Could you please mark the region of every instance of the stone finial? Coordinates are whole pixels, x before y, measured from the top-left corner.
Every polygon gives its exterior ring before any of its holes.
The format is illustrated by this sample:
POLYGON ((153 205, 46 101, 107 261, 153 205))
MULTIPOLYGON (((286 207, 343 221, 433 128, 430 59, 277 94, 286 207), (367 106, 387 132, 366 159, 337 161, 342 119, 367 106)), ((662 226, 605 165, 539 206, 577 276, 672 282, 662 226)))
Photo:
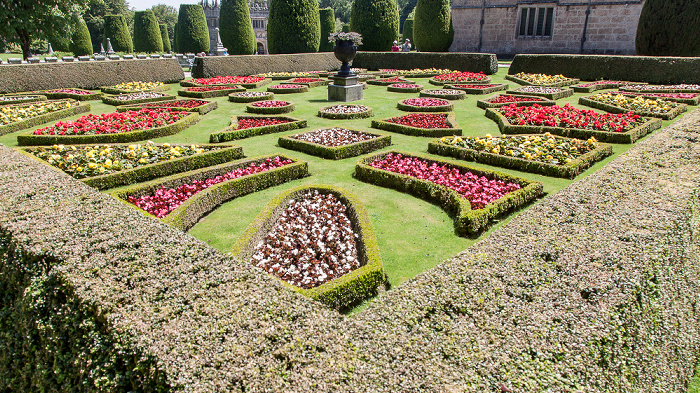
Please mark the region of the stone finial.
POLYGON ((110 38, 107 38, 107 54, 111 55, 115 53, 112 47, 110 38))

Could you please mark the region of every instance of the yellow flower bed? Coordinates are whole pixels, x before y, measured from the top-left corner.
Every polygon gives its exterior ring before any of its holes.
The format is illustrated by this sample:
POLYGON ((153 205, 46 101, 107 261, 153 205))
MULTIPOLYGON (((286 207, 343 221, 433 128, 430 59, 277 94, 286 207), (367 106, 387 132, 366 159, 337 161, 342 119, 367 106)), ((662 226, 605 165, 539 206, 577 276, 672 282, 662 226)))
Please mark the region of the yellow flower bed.
POLYGON ((131 91, 136 92, 140 91, 151 90, 164 85, 162 82, 149 82, 131 81, 133 82, 123 83, 110 87, 116 90, 131 91))
POLYGON ((528 82, 535 85, 545 85, 558 83, 570 80, 571 79, 561 75, 531 74, 522 72, 512 76, 517 78, 528 82))
POLYGON ((621 94, 605 93, 601 93, 587 97, 590 100, 627 109, 631 111, 659 114, 664 114, 673 110, 679 106, 679 103, 669 101, 644 98, 643 96, 629 97, 621 94))
POLYGON ((74 101, 60 100, 62 101, 43 101, 32 103, 24 104, 8 105, 0 107, 0 125, 7 125, 9 124, 23 121, 27 119, 54 112, 80 105, 80 102, 74 101))

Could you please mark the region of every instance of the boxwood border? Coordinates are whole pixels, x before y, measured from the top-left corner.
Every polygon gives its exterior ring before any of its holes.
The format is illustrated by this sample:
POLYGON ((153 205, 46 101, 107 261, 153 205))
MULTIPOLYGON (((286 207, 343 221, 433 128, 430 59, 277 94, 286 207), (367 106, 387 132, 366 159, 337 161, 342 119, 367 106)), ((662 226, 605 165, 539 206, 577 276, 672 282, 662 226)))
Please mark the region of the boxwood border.
POLYGON ((438 98, 448 100, 461 100, 466 99, 466 92, 459 90, 461 94, 448 94, 430 93, 433 91, 448 90, 446 89, 431 89, 427 90, 421 90, 419 94, 420 97, 438 98))
MULTIPOLYGON (((575 85, 569 87, 575 91, 573 92, 582 93, 590 93, 594 91, 601 90, 618 88, 621 86, 631 84, 647 84, 643 83, 620 81, 616 81, 619 83, 605 83, 587 86, 575 85)), ((592 81, 588 82, 582 84, 595 83, 599 81, 592 81)), ((612 80, 608 82, 613 82, 612 80)))
MULTIPOLYGON (((105 95, 101 97, 102 102, 108 105, 118 106, 127 105, 133 105, 137 104, 153 102, 169 100, 174 100, 176 97, 172 95, 156 92, 159 94, 165 94, 161 97, 157 97, 138 99, 129 100, 123 101, 117 100, 113 97, 117 97, 117 95, 105 95)), ((138 93, 128 93, 131 94, 139 94, 138 93)))
POLYGON ((320 79, 319 81, 311 82, 292 82, 292 79, 296 79, 294 78, 284 81, 288 83, 291 84, 307 85, 309 88, 313 88, 321 86, 326 86, 330 84, 331 80, 327 79, 322 79, 321 77, 312 76, 306 78, 320 79))
POLYGON ((594 136, 598 141, 611 143, 630 144, 657 129, 662 127, 662 120, 654 118, 649 118, 645 124, 621 133, 584 129, 542 126, 522 125, 511 125, 505 117, 494 109, 487 109, 485 115, 497 123, 502 134, 542 134, 548 132, 555 135, 572 138, 583 139, 587 139, 594 136))
MULTIPOLYGON (((619 86, 619 90, 624 92, 645 93, 700 93, 700 89, 654 89, 643 90, 639 89, 624 89, 624 86, 619 86)), ((648 83, 636 83, 633 85, 645 85, 648 83)))
POLYGON ((506 213, 520 208, 544 194, 543 187, 541 183, 495 171, 413 153, 398 151, 386 151, 379 154, 364 158, 357 162, 354 175, 357 179, 372 184, 397 190, 439 205, 453 217, 455 229, 459 236, 468 236, 477 234, 488 226, 492 220, 506 213), (374 168, 369 165, 372 161, 386 157, 390 153, 417 158, 431 162, 458 168, 464 171, 469 171, 480 176, 518 184, 522 187, 491 203, 482 209, 472 210, 469 201, 456 192, 444 186, 410 176, 374 168))
POLYGON ((386 283, 386 278, 376 236, 368 214, 362 203, 356 196, 341 188, 329 185, 317 184, 296 187, 280 194, 271 200, 256 218, 246 229, 231 250, 231 254, 242 263, 249 263, 255 247, 261 238, 265 236, 277 220, 286 206, 287 201, 300 195, 309 190, 318 190, 324 194, 332 194, 348 207, 347 212, 355 233, 359 234, 358 241, 358 257, 362 264, 359 268, 333 280, 311 289, 305 289, 293 286, 271 274, 287 288, 320 302, 333 309, 344 311, 366 299, 378 294, 377 288, 386 283))
POLYGON ((526 106, 530 106, 536 104, 543 106, 551 106, 556 104, 555 100, 551 100, 544 97, 533 96, 527 95, 505 94, 498 94, 477 101, 477 107, 484 109, 493 108, 497 108, 509 105, 515 103, 517 107, 526 106), (541 99, 542 101, 519 102, 505 103, 491 103, 490 100, 500 97, 502 95, 512 96, 516 97, 533 98, 541 99))
POLYGON ((394 79, 394 77, 390 78, 383 78, 371 79, 364 81, 367 83, 372 85, 383 86, 388 86, 392 84, 399 83, 405 83, 416 84, 416 82, 406 79, 401 76, 395 77, 401 80, 399 82, 395 81, 387 82, 389 81, 384 81, 384 79, 394 79))
MULTIPOLYGON (((428 82, 433 85, 438 86, 442 86, 448 84, 455 84, 455 81, 442 81, 435 79, 437 77, 435 76, 429 78, 428 82)), ((487 76, 486 79, 481 80, 469 81, 459 81, 460 83, 477 84, 490 84, 492 80, 491 76, 487 76)), ((445 74, 441 74, 439 75, 443 75, 445 74)))
MULTIPOLYGON (((557 100, 562 98, 566 98, 570 97, 574 95, 574 91, 571 89, 563 89, 559 92, 553 93, 527 92, 523 91, 519 91, 520 88, 512 90, 507 90, 506 93, 516 95, 526 95, 542 97, 546 98, 550 100, 557 100)), ((544 86, 530 85, 537 87, 551 87, 549 86, 544 86)))
POLYGON ((0 101, 0 106, 10 105, 14 104, 29 103, 42 101, 46 101, 48 99, 45 94, 29 93, 24 94, 20 93, 15 93, 11 94, 2 95, 2 97, 25 96, 31 97, 25 99, 10 101, 0 101))
MULTIPOLYGON (((378 120, 372 120, 371 127, 378 129, 399 133, 412 136, 435 137, 458 135, 462 135, 462 130, 456 122, 454 112, 429 112, 428 114, 437 114, 441 113, 447 115, 447 121, 452 127, 448 128, 426 129, 409 126, 393 123, 387 121, 389 118, 378 120)), ((424 112, 413 112, 410 114, 421 113, 426 113, 424 112)), ((397 116, 398 117, 406 116, 407 115, 397 116)))
MULTIPOLYGON (((391 135, 373 132, 364 131, 343 127, 349 130, 371 135, 377 136, 376 138, 347 145, 335 147, 331 147, 292 138, 292 135, 281 136, 278 140, 278 145, 284 148, 299 151, 308 154, 326 159, 338 160, 362 155, 385 147, 391 145, 391 135)), ((333 128, 331 127, 325 127, 323 128, 314 130, 308 132, 314 132, 323 129, 333 128)))
POLYGON ((317 115, 319 117, 330 119, 338 119, 347 120, 354 119, 369 118, 373 116, 373 110, 368 106, 360 104, 353 104, 350 103, 346 104, 337 104, 326 106, 319 108, 317 115), (362 106, 368 109, 362 112, 352 113, 332 113, 326 112, 329 108, 334 107, 339 105, 348 106, 362 106))
MULTIPOLYGON (((203 99, 208 98, 220 97, 227 96, 230 94, 238 92, 245 92, 247 89, 239 85, 233 85, 228 89, 223 89, 207 91, 200 92, 183 90, 178 90, 178 96, 203 99)), ((208 88, 217 86, 193 86, 196 87, 204 87, 208 88)))
POLYGON ((236 103, 247 103, 259 101, 270 100, 274 99, 274 93, 265 91, 267 92, 259 92, 267 94, 265 96, 251 97, 240 97, 235 95, 238 93, 232 93, 228 95, 228 101, 236 103))
POLYGON ((179 82, 180 86, 185 87, 204 87, 219 86, 223 86, 232 85, 241 86, 247 89, 255 89, 272 82, 272 79, 266 78, 262 80, 254 83, 248 83, 226 84, 200 84, 192 82, 192 80, 184 80, 179 82))
MULTIPOLYGON (((477 162, 479 163, 531 173, 554 177, 573 179, 599 161, 613 154, 612 145, 600 143, 597 148, 568 163, 561 165, 557 165, 535 161, 517 157, 513 157, 450 145, 442 142, 438 139, 428 143, 428 153, 449 157, 453 157, 461 160, 477 162)), ((557 139, 571 139, 558 136, 553 137, 557 139)), ((518 135, 526 138, 529 135, 518 135)), ((544 134, 535 134, 542 136, 544 134)))
POLYGON ((573 85, 579 83, 581 79, 573 78, 569 78, 566 80, 559 82, 547 84, 534 84, 523 79, 521 79, 513 75, 509 74, 505 76, 506 79, 525 86, 529 86, 552 87, 563 87, 573 85))
POLYGON ((34 135, 31 133, 22 134, 17 136, 18 145, 23 146, 51 145, 56 144, 98 144, 125 143, 152 139, 177 134, 199 120, 199 114, 195 112, 189 112, 185 117, 180 119, 174 123, 145 130, 137 130, 123 133, 88 135, 73 135, 69 136, 51 135, 34 135))
MULTIPOLYGON (((146 108, 166 108, 175 111, 198 112, 201 116, 209 112, 218 108, 218 102, 214 101, 208 101, 200 100, 207 103, 205 104, 194 108, 176 107, 171 107, 151 106, 147 107, 143 104, 132 106, 124 105, 126 106, 120 106, 116 108, 118 112, 122 112, 130 110, 138 110, 146 108)), ((183 101, 179 99, 172 99, 174 100, 160 101, 157 103, 163 103, 163 104, 172 102, 183 101)))
POLYGON ((292 85, 297 85, 301 87, 291 88, 277 88, 273 87, 278 85, 269 86, 266 88, 268 92, 271 92, 275 94, 285 94, 304 93, 309 91, 309 86, 300 84, 294 84, 292 85))
POLYGON ((132 91, 134 90, 123 90, 114 88, 114 86, 104 86, 100 87, 100 91, 107 94, 125 94, 143 92, 162 92, 171 90, 169 84, 164 84, 164 85, 156 87, 152 89, 142 90, 132 91))
POLYGON ((632 112, 640 116, 658 118, 665 120, 671 120, 687 110, 687 104, 678 103, 678 106, 669 112, 663 114, 641 111, 635 111, 621 107, 605 103, 594 101, 587 97, 580 97, 578 103, 582 105, 612 113, 625 113, 632 112))
POLYGON ((284 106, 278 107, 256 107, 251 104, 246 105, 246 112, 256 114, 282 114, 289 113, 295 110, 295 104, 290 101, 283 101, 289 104, 284 106))
POLYGON ((449 104, 446 105, 435 106, 429 107, 424 107, 409 105, 403 102, 409 99, 414 99, 412 98, 408 98, 397 102, 397 107, 399 110, 411 112, 450 112, 454 110, 454 104, 448 100, 441 99, 449 104))
POLYGON ((413 83, 419 87, 406 88, 393 86, 400 83, 393 83, 395 84, 387 85, 387 91, 391 92, 406 93, 417 93, 421 91, 424 87, 423 85, 413 83))
MULTIPOLYGON (((88 112, 91 110, 90 104, 77 101, 78 105, 73 107, 64 109, 54 112, 48 113, 30 118, 22 121, 0 126, 0 135, 4 135, 51 122, 55 121, 78 114, 88 112)), ((40 101, 33 101, 36 102, 47 102, 44 100, 40 101)), ((25 104, 29 104, 34 102, 26 102, 25 104)))
POLYGON ((68 98, 77 100, 82 101, 99 100, 104 94, 103 92, 93 92, 88 90, 82 89, 72 89, 88 92, 91 94, 87 94, 79 95, 81 94, 59 93, 51 93, 51 91, 56 89, 48 90, 40 92, 45 96, 50 99, 59 99, 68 98))
POLYGON ((137 197, 153 193, 162 187, 175 188, 186 183, 190 183, 194 180, 203 180, 223 174, 237 168, 245 167, 253 163, 259 164, 268 158, 278 157, 293 160, 291 164, 259 173, 248 175, 213 185, 197 193, 160 220, 182 231, 186 231, 194 225, 204 216, 223 203, 235 198, 294 180, 308 176, 308 163, 280 154, 273 155, 261 156, 207 167, 162 178, 109 193, 123 202, 128 206, 149 217, 158 218, 126 201, 128 196, 132 195, 137 197))
MULTIPOLYGON (((622 94, 629 97, 634 97, 641 96, 645 98, 654 99, 661 99, 663 100, 677 102, 689 105, 697 106, 700 102, 700 93, 674 93, 677 94, 696 94, 696 98, 684 98, 664 97, 650 96, 652 95, 641 93, 633 93, 618 91, 618 93, 622 94)), ((652 94, 675 94, 673 93, 649 93, 652 94)))
POLYGON ((507 90, 510 86, 507 84, 502 84, 500 83, 495 86, 483 89, 474 88, 470 88, 456 87, 460 84, 449 84, 443 85, 443 89, 462 90, 467 94, 476 95, 483 95, 493 93, 499 91, 507 90))
POLYGON ((294 129, 307 127, 307 120, 286 116, 266 116, 241 115, 231 117, 231 125, 221 131, 210 134, 210 143, 220 143, 238 139, 242 139, 254 136, 281 132, 294 129), (239 118, 259 118, 262 117, 276 117, 288 120, 290 122, 271 125, 238 130, 236 129, 239 118))

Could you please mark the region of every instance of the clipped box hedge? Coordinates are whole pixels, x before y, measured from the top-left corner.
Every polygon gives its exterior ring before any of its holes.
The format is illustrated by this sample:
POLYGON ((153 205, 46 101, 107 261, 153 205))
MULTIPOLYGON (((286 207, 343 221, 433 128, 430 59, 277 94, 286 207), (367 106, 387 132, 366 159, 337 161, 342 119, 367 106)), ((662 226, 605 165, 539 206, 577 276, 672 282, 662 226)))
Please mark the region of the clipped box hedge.
POLYGON ((545 84, 535 84, 523 79, 521 79, 513 75, 509 74, 505 76, 506 79, 517 83, 521 85, 529 86, 550 87, 563 87, 575 84, 581 81, 580 79, 572 78, 568 78, 560 82, 545 84))
POLYGON ((491 220, 522 207, 543 195, 543 185, 540 183, 494 171, 421 155, 398 151, 387 151, 376 155, 365 158, 357 162, 354 175, 357 179, 372 184, 397 190, 437 204, 453 216, 455 229, 460 236, 469 236, 477 234, 489 226, 491 220), (472 210, 469 200, 447 187, 406 175, 379 169, 369 166, 371 162, 385 158, 390 153, 417 158, 430 162, 457 168, 461 171, 469 172, 492 179, 519 184, 521 188, 510 193, 478 210, 472 210))
POLYGON ((648 122, 640 126, 625 132, 612 132, 582 129, 544 126, 520 125, 512 125, 504 116, 494 109, 487 109, 485 116, 497 122, 501 133, 506 134, 539 134, 548 132, 555 135, 572 138, 583 139, 594 137, 599 141, 613 143, 630 144, 657 129, 661 128, 663 122, 659 119, 648 119, 648 122))
MULTIPOLYGON (((447 122, 452 127, 446 128, 437 128, 433 129, 421 128, 403 125, 386 121, 390 118, 378 120, 372 120, 371 127, 379 129, 403 134, 413 136, 436 137, 458 135, 462 135, 462 129, 457 123, 453 112, 444 113, 447 117, 447 122)), ((431 112, 431 114, 436 114, 438 113, 431 112)))
POLYGON ((76 94, 61 92, 52 92, 49 90, 40 93, 50 99, 62 99, 67 98, 74 99, 79 101, 83 101, 98 100, 103 96, 103 92, 94 92, 86 90, 80 89, 74 89, 79 90, 91 93, 89 94, 76 94))
MULTIPOLYGON (((223 130, 215 133, 210 134, 210 143, 219 143, 234 140, 247 138, 253 136, 275 133, 300 128, 304 128, 308 125, 306 120, 287 116, 275 116, 278 118, 288 120, 288 122, 266 126, 256 127, 244 129, 236 129, 238 126, 238 119, 243 118, 260 118, 261 116, 253 116, 244 115, 242 116, 233 116, 231 120, 231 125, 223 130)), ((262 116, 265 118, 274 117, 272 116, 262 116)))
MULTIPOLYGON (((697 106, 700 102, 700 94, 696 93, 688 93, 696 95, 692 98, 687 98, 665 97, 661 97, 650 95, 655 93, 647 93, 649 94, 641 93, 632 93, 621 91, 617 92, 629 97, 634 97, 641 96, 645 98, 652 99, 659 99, 676 102, 683 103, 689 105, 697 106)), ((663 94, 662 92, 658 94, 663 94)))
POLYGON ((251 104, 246 105, 246 112, 250 113, 261 114, 282 114, 289 113, 295 110, 295 104, 287 100, 287 105, 276 107, 258 107, 251 104))
MULTIPOLYGON (((581 93, 588 93, 599 90, 619 88, 621 86, 633 83, 633 82, 613 81, 606 81, 609 83, 603 83, 589 82, 578 85, 569 86, 574 92, 581 93), (583 86, 587 84, 589 86, 583 86)), ((647 84, 645 83, 640 83, 634 82, 636 84, 647 84)))
POLYGON ((205 78, 228 75, 233 76, 243 76, 276 72, 302 72, 339 69, 340 63, 335 57, 333 53, 311 53, 307 54, 249 55, 219 56, 196 57, 192 69, 192 78, 205 78))
POLYGON ((379 133, 374 133, 352 129, 347 129, 349 130, 371 135, 376 136, 375 138, 368 140, 342 146, 332 147, 301 140, 292 137, 295 135, 281 136, 278 140, 278 145, 281 147, 306 153, 315 156, 327 159, 338 160, 357 156, 371 152, 385 147, 391 145, 391 136, 379 133))
POLYGON ((368 214, 360 200, 345 190, 331 185, 312 185, 293 188, 273 198, 240 237, 232 249, 231 254, 243 263, 249 263, 257 245, 269 232, 287 206, 288 201, 299 197, 309 190, 317 190, 322 194, 332 194, 340 200, 347 208, 346 212, 351 222, 354 232, 359 235, 356 240, 360 267, 340 277, 314 288, 308 289, 300 288, 278 279, 284 286, 305 296, 321 302, 331 308, 343 311, 377 294, 379 287, 385 284, 386 278, 375 233, 368 214))
POLYGON ((666 113, 658 113, 636 110, 636 111, 613 105, 592 100, 586 97, 580 97, 578 102, 579 104, 612 113, 625 113, 632 112, 640 116, 659 118, 663 120, 671 120, 687 110, 687 105, 679 103, 677 107, 666 113))
POLYGON ((397 103, 397 108, 400 110, 412 112, 451 112, 454 108, 454 103, 444 100, 448 103, 446 105, 428 106, 418 106, 410 105, 405 103, 406 100, 402 100, 397 103))
POLYGON ((336 104, 319 108, 317 116, 324 118, 333 119, 339 119, 346 120, 353 119, 368 118, 373 116, 373 109, 365 105, 353 104, 336 104), (329 112, 330 109, 337 106, 361 106, 367 109, 361 112, 349 113, 339 113, 329 112))
POLYGON ((458 87, 461 85, 474 85, 474 83, 467 83, 463 84, 447 84, 442 87, 446 89, 457 90, 463 90, 466 94, 479 95, 483 95, 493 93, 498 91, 507 90, 509 86, 508 84, 496 84, 496 86, 481 89, 479 88, 474 88, 458 87))
POLYGON ((531 106, 537 104, 543 106, 551 106, 556 104, 556 102, 552 100, 542 97, 537 97, 533 96, 523 95, 508 94, 509 96, 527 98, 535 98, 542 99, 539 101, 524 101, 505 103, 493 103, 489 101, 493 100, 501 96, 500 95, 496 95, 483 99, 477 101, 477 107, 484 109, 493 108, 497 108, 510 105, 514 103, 517 107, 526 106, 531 106))
POLYGON ((80 103, 76 106, 51 113, 48 113, 5 125, 0 126, 0 135, 4 135, 51 122, 53 122, 67 117, 82 113, 89 112, 91 108, 89 103, 80 103))
POLYGON ((158 179, 142 184, 114 191, 111 195, 121 200, 126 204, 148 216, 155 217, 126 201, 129 196, 139 197, 152 194, 162 188, 176 188, 181 185, 191 183, 195 180, 201 181, 221 175, 238 168, 244 168, 254 163, 259 164, 270 158, 278 156, 284 159, 291 159, 292 163, 284 166, 222 182, 209 187, 193 195, 161 220, 166 223, 183 231, 187 231, 204 216, 226 201, 290 181, 308 176, 308 163, 282 155, 276 155, 256 157, 203 168, 158 179))
MULTIPOLYGON (((219 145, 201 144, 200 146, 206 148, 214 147, 218 149, 208 151, 195 155, 168 160, 102 175, 85 178, 79 180, 86 184, 99 190, 104 190, 139 183, 158 178, 201 168, 220 164, 239 159, 244 157, 242 147, 234 145, 225 146, 219 145)), ((54 167, 47 162, 33 154, 37 147, 25 147, 18 150, 28 156, 49 166, 54 167)), ((112 144, 109 146, 120 145, 128 145, 126 144, 112 144)), ((171 144, 171 146, 178 146, 178 144, 171 144)))
MULTIPOLYGON (((133 105, 145 103, 161 101, 173 100, 177 97, 167 94, 163 94, 160 96, 146 98, 127 100, 121 100, 115 99, 120 95, 105 95, 101 97, 102 102, 106 104, 116 106, 129 105, 133 105)), ((124 95, 133 94, 134 93, 128 93, 124 95)))
POLYGON ((15 94, 8 94, 1 97, 25 96, 26 98, 14 100, 4 100, 0 101, 0 105, 7 105, 23 103, 28 103, 42 101, 46 101, 48 97, 44 94, 36 95, 34 93, 30 93, 24 94, 19 93, 15 94))
MULTIPOLYGON (((453 157, 461 160, 470 161, 531 173, 555 177, 573 179, 597 162, 612 154, 612 146, 607 144, 601 144, 595 149, 568 163, 557 165, 498 154, 455 146, 442 142, 439 140, 429 141, 428 150, 429 153, 449 157, 453 157)), ((555 138, 562 139, 566 138, 556 136, 555 138)))
POLYGON ((557 92, 550 93, 534 92, 521 91, 519 87, 519 89, 509 90, 506 91, 507 94, 520 95, 526 95, 542 97, 546 98, 550 100, 556 100, 573 96, 574 91, 570 89, 561 89, 561 91, 557 92))
POLYGON ((218 103, 215 101, 201 101, 205 103, 199 106, 190 108, 188 107, 166 106, 161 106, 157 104, 168 104, 172 103, 176 104, 180 101, 188 101, 186 100, 173 99, 175 100, 169 100, 157 102, 156 105, 152 104, 142 104, 133 106, 129 105, 120 106, 116 108, 118 112, 122 112, 131 110, 138 111, 145 108, 166 108, 175 111, 198 112, 201 116, 213 110, 218 108, 218 103))
POLYGON ((142 92, 161 92, 170 90, 170 85, 163 85, 157 86, 151 89, 140 90, 136 91, 130 90, 119 89, 114 86, 103 86, 99 88, 103 93, 116 95, 121 94, 126 94, 142 92))
POLYGON ((372 70, 387 69, 399 69, 406 70, 435 68, 437 64, 442 68, 460 71, 483 72, 488 75, 495 74, 498 70, 498 62, 495 54, 470 53, 420 52, 358 52, 353 61, 353 67, 359 67, 372 70))
POLYGON ((466 98, 466 93, 461 90, 456 90, 460 93, 452 94, 440 94, 439 91, 449 90, 451 89, 444 89, 440 90, 421 90, 419 94, 420 97, 424 97, 437 98, 448 100, 462 100, 466 98))
MULTIPOLYGON (((186 89, 177 91, 179 96, 197 98, 203 99, 206 98, 210 98, 226 96, 233 93, 243 92, 247 89, 239 85, 233 85, 227 89, 223 89, 207 91, 189 91, 186 89)), ((203 87, 212 87, 210 86, 200 86, 203 87)))
POLYGON ((258 101, 270 100, 274 99, 274 93, 270 92, 260 92, 266 94, 262 96, 256 96, 248 97, 240 95, 237 93, 233 93, 228 95, 228 99, 230 102, 243 103, 248 103, 258 101))
POLYGON ((34 135, 33 132, 18 135, 17 139, 20 146, 31 146, 61 144, 99 144, 124 143, 147 140, 177 134, 199 120, 199 114, 190 112, 186 116, 171 124, 144 130, 137 130, 128 132, 108 134, 84 135, 71 135, 67 136, 55 135, 34 135))

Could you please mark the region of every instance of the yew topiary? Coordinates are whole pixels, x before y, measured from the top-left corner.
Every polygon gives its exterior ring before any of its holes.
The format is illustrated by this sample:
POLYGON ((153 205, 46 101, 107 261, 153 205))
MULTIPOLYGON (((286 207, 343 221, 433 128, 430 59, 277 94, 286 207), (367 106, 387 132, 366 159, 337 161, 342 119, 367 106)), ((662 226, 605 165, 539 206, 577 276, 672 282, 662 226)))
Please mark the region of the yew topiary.
POLYGON ((167 25, 163 23, 164 24, 159 24, 164 53, 165 52, 171 52, 171 47, 170 40, 168 34, 167 25))
POLYGON ((409 18, 405 20, 403 27, 403 40, 408 39, 412 42, 414 42, 414 20, 411 18, 409 18))
POLYGON ((249 55, 254 54, 257 48, 255 33, 252 24, 247 0, 222 0, 221 4, 219 21, 220 35, 223 46, 227 48, 229 54, 234 55, 249 55))
POLYGON ((655 56, 676 56, 691 57, 700 56, 700 40, 698 36, 697 29, 700 24, 700 0, 646 0, 641 11, 636 38, 636 50, 638 55, 655 56))
POLYGON ((423 52, 444 52, 448 51, 453 41, 454 33, 451 17, 450 0, 418 0, 415 8, 415 12, 413 30, 413 36, 416 49, 423 52))
POLYGON ((75 30, 72 36, 72 42, 70 48, 75 56, 84 56, 91 55, 93 52, 92 41, 86 23, 82 20, 76 24, 75 30))
POLYGON ((360 33, 363 37, 363 44, 358 48, 365 51, 386 51, 390 50, 393 41, 398 38, 399 24, 398 6, 396 0, 355 0, 353 4, 350 27, 351 31, 360 33))
POLYGON ((173 51, 177 53, 181 53, 180 49, 179 51, 178 38, 178 23, 175 23, 174 27, 173 42, 173 51))
POLYGON ((129 53, 133 52, 133 42, 125 19, 123 15, 104 15, 104 33, 103 35, 104 39, 103 44, 105 49, 107 49, 107 38, 109 38, 113 49, 116 52, 124 52, 129 53))
POLYGON ((344 32, 348 33, 351 32, 350 28, 350 24, 346 23, 345 22, 342 26, 341 31, 344 32))
POLYGON ((268 50, 270 54, 291 53, 305 53, 318 52, 321 40, 318 2, 314 0, 271 0, 269 5, 268 28, 268 50))
POLYGON ((136 11, 134 14, 134 34, 133 39, 135 52, 157 53, 163 51, 163 44, 159 24, 152 10, 147 10, 145 11, 136 11))
POLYGON ((331 8, 324 8, 319 10, 320 17, 321 39, 320 43, 319 52, 333 52, 333 43, 327 41, 330 34, 335 32, 335 19, 334 10, 331 8))
POLYGON ((193 53, 208 52, 210 44, 209 33, 203 8, 200 4, 181 4, 179 9, 178 22, 178 33, 177 37, 178 45, 178 51, 182 53, 193 53))

